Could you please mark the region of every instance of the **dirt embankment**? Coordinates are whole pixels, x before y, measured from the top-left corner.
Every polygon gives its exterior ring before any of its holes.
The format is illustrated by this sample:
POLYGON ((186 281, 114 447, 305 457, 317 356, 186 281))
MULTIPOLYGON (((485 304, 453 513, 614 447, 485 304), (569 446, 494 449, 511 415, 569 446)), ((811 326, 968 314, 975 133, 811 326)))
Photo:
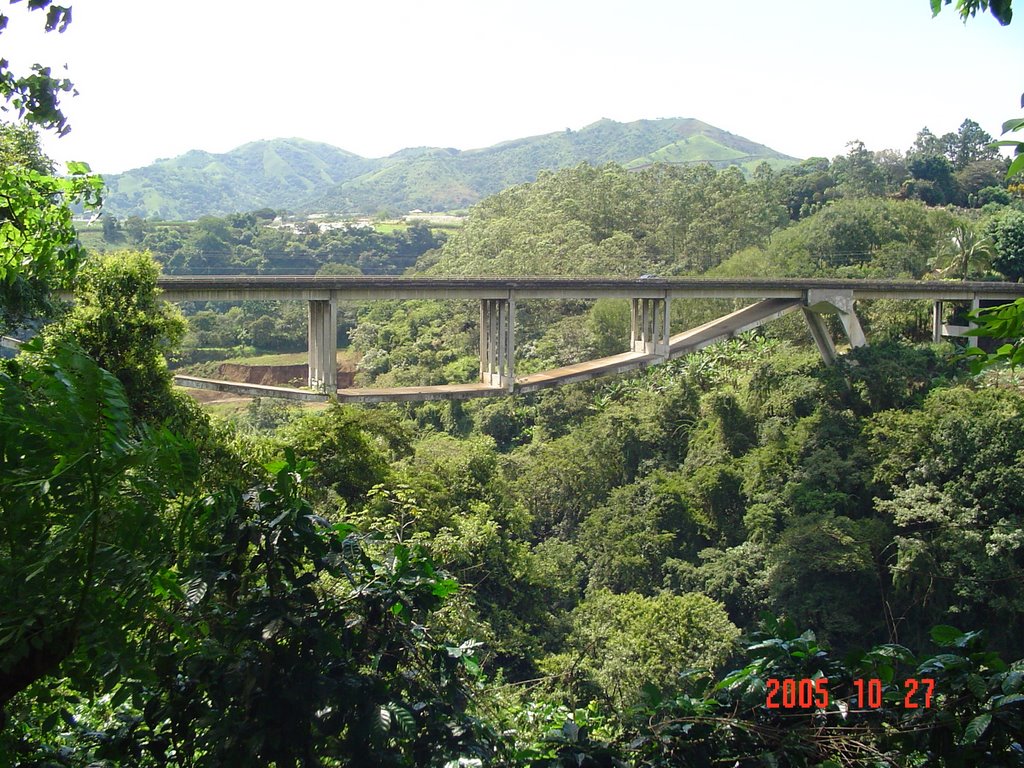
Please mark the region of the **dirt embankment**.
MULTIPOLYGON (((264 385, 290 386, 304 386, 308 380, 308 364, 284 365, 249 365, 229 363, 223 363, 218 368, 218 376, 221 380, 264 385)), ((338 388, 352 387, 355 371, 338 370, 337 375, 338 388)))

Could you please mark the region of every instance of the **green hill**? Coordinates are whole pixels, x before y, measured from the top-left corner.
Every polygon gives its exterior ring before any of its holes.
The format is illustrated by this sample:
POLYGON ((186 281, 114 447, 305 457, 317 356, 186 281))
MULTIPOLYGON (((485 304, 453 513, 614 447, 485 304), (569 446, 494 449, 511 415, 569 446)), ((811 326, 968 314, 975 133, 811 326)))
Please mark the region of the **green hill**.
POLYGON ((642 120, 624 124, 604 119, 577 131, 569 130, 508 141, 487 148, 464 151, 447 148, 408 148, 385 158, 367 159, 328 145, 294 139, 254 142, 222 155, 196 151, 108 178, 107 211, 121 217, 132 215, 168 219, 191 219, 206 214, 222 214, 266 207, 326 213, 374 213, 378 211, 445 210, 465 207, 512 185, 535 180, 541 170, 614 162, 636 169, 653 163, 735 165, 748 170, 764 160, 775 166, 791 164, 795 159, 695 119, 642 120))
POLYGON ((162 159, 148 166, 120 174, 104 176, 108 186, 105 210, 119 217, 136 215, 148 218, 173 219, 194 219, 207 214, 216 215, 268 207, 298 209, 319 191, 365 173, 374 167, 376 162, 328 145, 295 138, 253 142, 221 155, 195 150, 172 159, 162 159))

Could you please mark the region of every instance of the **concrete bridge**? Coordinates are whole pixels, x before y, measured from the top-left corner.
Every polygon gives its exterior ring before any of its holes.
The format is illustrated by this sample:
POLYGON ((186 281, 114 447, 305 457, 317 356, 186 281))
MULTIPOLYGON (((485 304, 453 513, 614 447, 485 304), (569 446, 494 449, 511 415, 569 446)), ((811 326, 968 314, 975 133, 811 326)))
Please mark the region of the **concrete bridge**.
POLYGON ((638 369, 685 355, 717 341, 729 338, 796 310, 802 311, 810 334, 827 365, 834 362, 837 349, 822 315, 837 315, 851 348, 867 344, 856 311, 856 301, 877 299, 926 300, 933 302, 933 339, 964 334, 967 328, 942 325, 942 302, 968 302, 975 309, 986 303, 1002 303, 1024 297, 1024 283, 812 279, 576 278, 305 276, 179 276, 159 278, 164 300, 172 301, 300 300, 308 303, 309 390, 221 382, 189 376, 174 377, 179 385, 261 396, 305 400, 337 399, 346 402, 372 402, 453 399, 521 393, 638 369), (480 380, 472 384, 374 389, 336 387, 337 302, 406 299, 479 300, 480 380), (615 298, 631 300, 628 352, 528 376, 515 375, 515 331, 517 302, 534 299, 592 299, 615 298), (753 299, 750 305, 693 329, 672 335, 670 325, 672 299, 753 299))

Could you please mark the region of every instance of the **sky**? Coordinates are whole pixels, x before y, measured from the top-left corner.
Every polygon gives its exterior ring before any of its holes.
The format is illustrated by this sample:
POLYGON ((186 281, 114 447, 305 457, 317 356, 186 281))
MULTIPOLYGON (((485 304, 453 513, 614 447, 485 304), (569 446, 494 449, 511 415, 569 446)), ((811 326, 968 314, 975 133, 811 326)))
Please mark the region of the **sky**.
POLYGON ((854 139, 873 150, 909 148, 922 126, 938 134, 954 131, 968 116, 996 137, 1004 120, 1020 116, 1024 76, 1024 17, 1005 28, 987 13, 963 24, 951 6, 932 19, 929 0, 516 0, 298 0, 286 3, 257 0, 82 0, 73 3, 73 22, 64 34, 42 33, 43 13, 26 11, 24 1, 3 9, 11 21, 0 37, 0 54, 20 73, 36 62, 66 70, 80 94, 62 102, 73 128, 65 138, 45 137, 44 148, 53 159, 86 161, 100 173, 116 173, 196 149, 222 153, 254 140, 295 137, 327 143, 366 157, 383 157, 406 147, 435 146, 474 149, 521 137, 583 127, 605 117, 619 121, 690 116, 795 157, 842 155, 854 139))

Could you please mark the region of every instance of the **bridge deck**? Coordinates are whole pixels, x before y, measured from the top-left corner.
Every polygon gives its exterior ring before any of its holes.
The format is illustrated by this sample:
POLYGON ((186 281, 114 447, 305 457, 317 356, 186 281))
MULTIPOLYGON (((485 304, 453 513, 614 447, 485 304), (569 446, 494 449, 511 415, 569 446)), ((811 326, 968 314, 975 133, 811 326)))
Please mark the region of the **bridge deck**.
POLYGON ((527 375, 516 378, 515 393, 528 393, 544 388, 580 382, 607 375, 622 373, 646 367, 662 361, 662 357, 633 352, 628 352, 527 375))
POLYGON ((170 301, 216 301, 254 299, 275 300, 321 300, 354 301, 397 299, 427 299, 468 300, 508 298, 513 295, 519 300, 536 299, 654 298, 668 296, 674 299, 693 298, 800 298, 809 290, 851 290, 855 299, 897 298, 902 299, 969 300, 975 297, 1012 300, 1024 295, 1024 284, 943 280, 916 281, 901 280, 808 278, 692 278, 527 277, 375 276, 308 276, 286 275, 236 276, 164 276, 157 279, 163 298, 170 301))
POLYGON ((718 341, 728 338, 756 327, 796 309, 802 305, 799 301, 784 299, 767 299, 741 309, 692 329, 670 337, 670 358, 674 359, 689 354, 718 341))
POLYGON ((324 402, 330 399, 328 394, 293 388, 224 381, 185 375, 177 375, 172 378, 176 385, 188 388, 202 389, 232 393, 237 395, 251 397, 268 397, 286 399, 308 402, 324 402))
POLYGON ((346 388, 337 390, 337 399, 343 403, 365 403, 440 400, 459 400, 480 397, 492 397, 510 394, 506 389, 487 385, 482 383, 472 383, 468 384, 459 384, 382 388, 346 388))

